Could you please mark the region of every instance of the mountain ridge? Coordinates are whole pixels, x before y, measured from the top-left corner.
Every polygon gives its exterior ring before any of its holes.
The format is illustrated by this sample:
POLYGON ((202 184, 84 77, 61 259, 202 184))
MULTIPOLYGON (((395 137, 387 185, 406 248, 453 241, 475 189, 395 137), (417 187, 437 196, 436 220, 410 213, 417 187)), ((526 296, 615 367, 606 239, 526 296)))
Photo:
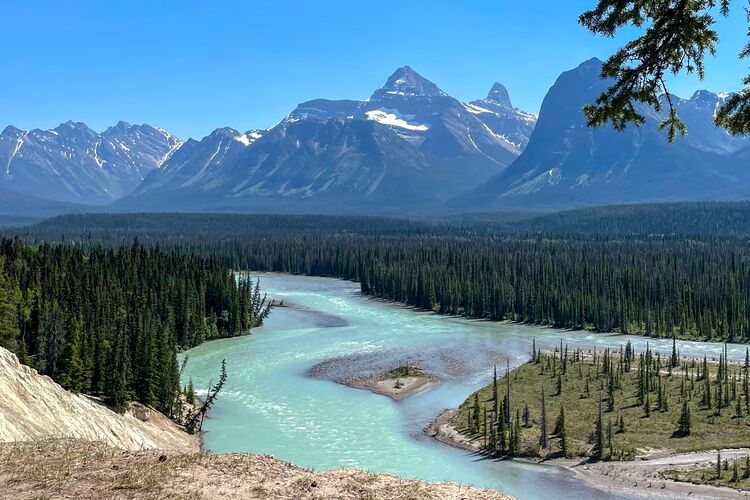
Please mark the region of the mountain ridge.
POLYGON ((284 212, 349 213, 392 214, 432 210, 459 191, 476 186, 511 163, 523 147, 536 119, 534 115, 512 108, 505 90, 506 101, 498 101, 494 110, 461 103, 407 65, 398 69, 365 101, 316 99, 301 103, 275 126, 266 131, 254 131, 259 137, 244 148, 233 145, 215 131, 199 141, 189 141, 164 164, 164 168, 152 172, 132 194, 115 203, 117 209, 225 209, 284 212), (183 200, 192 200, 189 208, 183 200))
POLYGON ((0 134, 0 164, 3 168, 0 178, 0 188, 15 192, 22 195, 59 202, 103 205, 130 193, 151 170, 159 168, 181 144, 180 140, 166 130, 146 125, 134 125, 121 121, 98 134, 83 123, 70 120, 51 129, 43 130, 37 128, 25 131, 13 126, 7 126, 0 134))

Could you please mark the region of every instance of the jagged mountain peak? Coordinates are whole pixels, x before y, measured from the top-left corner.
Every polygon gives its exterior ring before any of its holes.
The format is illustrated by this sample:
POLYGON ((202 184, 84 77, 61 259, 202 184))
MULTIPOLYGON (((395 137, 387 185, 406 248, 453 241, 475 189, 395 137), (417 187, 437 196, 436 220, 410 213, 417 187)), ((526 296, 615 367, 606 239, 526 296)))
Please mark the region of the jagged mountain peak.
POLYGON ((578 69, 585 68, 590 68, 599 69, 603 66, 604 62, 597 57, 593 57, 583 62, 577 67, 578 69))
POLYGON ((209 137, 228 137, 232 138, 241 134, 238 131, 232 128, 228 127, 221 127, 223 128, 218 128, 212 131, 209 135, 209 137))
POLYGON ((385 84, 380 90, 390 94, 401 95, 424 96, 445 96, 447 94, 441 90, 432 82, 421 75, 408 65, 397 69, 388 79, 385 84))
POLYGON ((689 101, 700 103, 704 103, 712 105, 722 102, 729 98, 733 94, 729 92, 722 92, 716 93, 706 90, 702 89, 694 92, 689 101))
POLYGON ((495 82, 492 87, 488 94, 486 99, 495 103, 506 106, 512 109, 512 103, 510 99, 509 94, 506 87, 500 83, 495 82))
POLYGON ((88 125, 82 122, 72 121, 74 120, 69 120, 63 123, 62 123, 53 129, 52 130, 59 132, 67 130, 74 130, 95 133, 88 125))
POLYGON ((262 137, 266 131, 259 129, 251 129, 244 133, 242 133, 230 127, 224 127, 220 128, 217 128, 206 137, 199 141, 212 144, 225 139, 230 139, 238 142, 247 147, 262 137))
POLYGON ((120 121, 119 120, 115 126, 110 127, 110 129, 114 129, 125 130, 129 129, 134 126, 128 122, 121 120, 120 121))
POLYGON ((0 132, 0 136, 7 136, 11 135, 16 136, 24 133, 24 131, 12 125, 8 125, 0 132))
POLYGON ((594 57, 581 63, 577 67, 562 73, 558 79, 558 83, 562 79, 571 78, 574 74, 576 78, 582 78, 590 81, 592 85, 599 82, 602 69, 604 62, 596 57, 594 57))

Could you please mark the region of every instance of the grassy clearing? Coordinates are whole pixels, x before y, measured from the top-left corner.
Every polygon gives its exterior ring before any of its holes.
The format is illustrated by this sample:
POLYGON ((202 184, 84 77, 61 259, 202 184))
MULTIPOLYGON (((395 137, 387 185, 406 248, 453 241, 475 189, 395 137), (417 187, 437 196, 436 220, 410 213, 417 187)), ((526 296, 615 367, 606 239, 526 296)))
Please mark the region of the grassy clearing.
POLYGON ((748 368, 744 365, 727 364, 723 355, 719 363, 709 363, 702 359, 681 359, 677 355, 661 357, 650 352, 635 354, 629 345, 618 351, 566 353, 566 348, 550 353, 537 352, 533 360, 510 372, 510 411, 503 410, 508 378, 504 377, 497 380, 498 410, 500 415, 510 414, 510 423, 504 422, 504 447, 494 415, 495 401, 493 384, 486 386, 465 401, 451 422, 458 431, 470 437, 489 453, 548 458, 562 455, 561 437, 555 431, 557 417, 564 406, 567 447, 565 455, 583 457, 589 456, 609 460, 633 460, 639 451, 658 450, 690 451, 747 446, 750 442, 750 422, 748 402, 748 368), (548 443, 546 448, 540 447, 542 422, 542 392, 545 400, 548 443), (690 423, 681 432, 679 423, 687 408, 690 423), (601 405, 601 452, 597 444, 600 401, 601 405), (515 450, 512 445, 513 432, 517 427, 519 432, 515 450))

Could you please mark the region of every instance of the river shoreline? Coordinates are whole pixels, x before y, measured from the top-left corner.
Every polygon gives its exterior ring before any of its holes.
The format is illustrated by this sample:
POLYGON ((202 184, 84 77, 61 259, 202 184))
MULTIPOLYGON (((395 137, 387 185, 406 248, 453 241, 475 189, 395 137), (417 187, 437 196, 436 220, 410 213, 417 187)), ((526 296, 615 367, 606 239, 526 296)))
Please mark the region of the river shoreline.
MULTIPOLYGON (((471 321, 495 323, 499 325, 512 325, 527 326, 558 331, 562 333, 576 333, 597 334, 637 338, 650 338, 656 340, 670 340, 668 336, 662 337, 649 335, 642 333, 630 333, 618 331, 607 331, 592 329, 561 328, 546 324, 539 324, 525 321, 506 319, 495 319, 444 313, 425 309, 402 302, 371 295, 364 294, 360 291, 360 295, 366 299, 420 313, 431 314, 439 317, 461 319, 471 321)), ((359 282, 334 276, 321 276, 306 274, 292 274, 275 271, 246 271, 254 275, 261 277, 265 276, 269 277, 292 276, 341 281, 353 284, 359 284, 359 282)), ((728 340, 705 339, 693 337, 681 337, 676 340, 700 344, 704 343, 729 342, 728 340)), ((733 343, 744 345, 750 349, 750 342, 745 343, 734 340, 733 343)))
MULTIPOLYGON (((742 497, 750 497, 750 492, 736 490, 731 488, 707 485, 697 485, 663 478, 660 473, 667 469, 690 467, 715 463, 717 449, 702 452, 678 453, 660 452, 641 457, 637 460, 624 462, 591 462, 586 459, 573 459, 557 458, 543 461, 520 458, 508 459, 520 463, 555 466, 572 472, 590 487, 606 493, 615 490, 639 498, 662 498, 669 499, 681 496, 691 496, 691 498, 707 498, 728 499, 742 497)), ((481 455, 480 443, 469 439, 458 432, 450 423, 457 410, 454 408, 445 410, 439 415, 425 428, 424 432, 442 444, 481 455)), ((721 450, 722 457, 731 458, 744 456, 750 453, 750 448, 721 450)))

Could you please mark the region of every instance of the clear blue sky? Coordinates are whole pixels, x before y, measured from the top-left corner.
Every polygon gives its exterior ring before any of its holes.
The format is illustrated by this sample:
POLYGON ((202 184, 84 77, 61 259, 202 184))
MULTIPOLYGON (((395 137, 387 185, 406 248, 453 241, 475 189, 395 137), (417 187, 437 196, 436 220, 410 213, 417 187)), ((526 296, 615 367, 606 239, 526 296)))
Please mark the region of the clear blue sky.
MULTIPOLYGON (((409 64, 447 92, 465 101, 485 96, 494 80, 506 84, 516 106, 536 113, 547 90, 560 73, 593 56, 606 58, 619 42, 595 37, 576 24, 578 13, 594 5, 596 0, 405 0, 397 2, 354 0, 176 1, 0 0, 4 17, 0 37, 0 129, 10 123, 22 128, 47 128, 69 119, 84 121, 98 131, 119 120, 163 126, 183 138, 200 137, 223 125, 242 130, 271 127, 291 111, 297 103, 314 98, 366 98, 399 66, 409 64)), ((687 97, 697 88, 719 91, 738 89, 748 63, 736 60, 747 30, 739 1, 735 0, 735 16, 720 23, 722 39, 718 58, 708 61, 709 76, 703 83, 689 77, 674 81, 672 91, 687 97)))

